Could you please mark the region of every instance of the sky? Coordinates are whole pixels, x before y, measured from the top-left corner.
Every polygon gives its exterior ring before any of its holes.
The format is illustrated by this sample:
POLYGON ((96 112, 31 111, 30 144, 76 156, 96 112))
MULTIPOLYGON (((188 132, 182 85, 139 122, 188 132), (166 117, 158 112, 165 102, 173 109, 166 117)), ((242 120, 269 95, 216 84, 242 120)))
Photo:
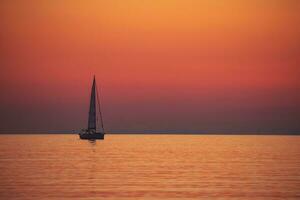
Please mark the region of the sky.
POLYGON ((294 0, 115 0, 59 0, 1 0, 0 8, 0 130, 74 130, 86 128, 90 88, 95 74, 100 90, 105 129, 109 132, 155 130, 223 132, 251 132, 255 131, 272 132, 300 132, 300 67, 300 1, 294 0))

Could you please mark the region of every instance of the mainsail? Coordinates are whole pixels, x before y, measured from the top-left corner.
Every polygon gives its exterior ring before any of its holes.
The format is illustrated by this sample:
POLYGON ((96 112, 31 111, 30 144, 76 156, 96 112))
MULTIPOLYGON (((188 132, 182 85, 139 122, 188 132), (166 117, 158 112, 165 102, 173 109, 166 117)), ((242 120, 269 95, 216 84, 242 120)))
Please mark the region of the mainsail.
POLYGON ((88 124, 88 129, 89 131, 92 130, 96 131, 96 93, 95 95, 96 91, 96 83, 95 78, 94 76, 93 83, 91 92, 90 105, 89 111, 88 124))
POLYGON ((95 76, 94 77, 91 91, 90 102, 88 120, 88 129, 83 129, 82 132, 79 133, 80 139, 85 139, 94 140, 99 139, 103 140, 104 138, 105 131, 104 129, 102 115, 100 107, 100 103, 99 92, 98 92, 96 83, 95 76), (101 127, 102 129, 97 132, 96 125, 97 127, 97 121, 99 121, 99 116, 100 116, 101 127), (99 114, 100 115, 97 115, 96 110, 98 108, 99 114))

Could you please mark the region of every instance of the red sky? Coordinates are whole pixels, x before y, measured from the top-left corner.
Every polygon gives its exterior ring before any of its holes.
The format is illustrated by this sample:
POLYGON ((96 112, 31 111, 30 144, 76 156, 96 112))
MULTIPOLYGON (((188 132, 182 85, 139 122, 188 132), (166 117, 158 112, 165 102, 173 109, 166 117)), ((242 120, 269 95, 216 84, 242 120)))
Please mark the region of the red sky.
POLYGON ((122 0, 76 1, 2 0, 0 4, 0 87, 1 91, 0 108, 0 129, 63 130, 77 129, 86 127, 89 92, 93 74, 101 85, 104 119, 108 131, 131 130, 170 130, 233 131, 300 131, 300 94, 299 70, 300 56, 300 3, 295 0, 275 0, 271 1, 249 0, 240 1, 236 0, 219 1, 209 0, 122 0))

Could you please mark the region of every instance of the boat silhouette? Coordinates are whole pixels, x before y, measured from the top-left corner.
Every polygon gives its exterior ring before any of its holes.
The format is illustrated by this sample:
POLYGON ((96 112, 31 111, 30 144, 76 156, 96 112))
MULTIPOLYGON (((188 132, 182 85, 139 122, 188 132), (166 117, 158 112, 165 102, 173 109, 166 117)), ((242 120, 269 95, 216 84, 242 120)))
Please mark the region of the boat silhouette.
POLYGON ((105 135, 104 130, 103 120, 101 110, 100 104, 99 93, 97 89, 96 80, 95 76, 94 75, 91 92, 89 109, 88 120, 88 128, 86 129, 82 129, 80 133, 79 134, 80 139, 86 139, 91 140, 102 139, 103 141, 105 135), (101 129, 99 130, 97 130, 97 122, 99 119, 100 118, 101 125, 101 129), (98 116, 97 113, 97 109, 95 108, 98 108, 98 116), (96 103, 97 101, 97 105, 96 103))

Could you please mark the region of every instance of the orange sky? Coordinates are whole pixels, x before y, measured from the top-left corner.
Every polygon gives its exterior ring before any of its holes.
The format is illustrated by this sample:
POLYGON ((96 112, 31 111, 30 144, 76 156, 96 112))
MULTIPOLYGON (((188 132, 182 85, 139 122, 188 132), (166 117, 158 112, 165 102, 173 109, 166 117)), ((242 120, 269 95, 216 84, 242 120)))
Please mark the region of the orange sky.
POLYGON ((139 0, 59 1, 21 0, 17 1, 3 0, 0 4, 0 64, 1 68, 0 81, 1 96, 0 103, 0 129, 77 129, 85 126, 89 91, 92 75, 96 74, 97 80, 101 83, 104 115, 107 128, 112 131, 123 130, 202 130, 206 131, 239 130, 291 131, 300 130, 299 80, 300 14, 300 3, 296 0, 275 0, 269 1, 251 0, 139 0))

